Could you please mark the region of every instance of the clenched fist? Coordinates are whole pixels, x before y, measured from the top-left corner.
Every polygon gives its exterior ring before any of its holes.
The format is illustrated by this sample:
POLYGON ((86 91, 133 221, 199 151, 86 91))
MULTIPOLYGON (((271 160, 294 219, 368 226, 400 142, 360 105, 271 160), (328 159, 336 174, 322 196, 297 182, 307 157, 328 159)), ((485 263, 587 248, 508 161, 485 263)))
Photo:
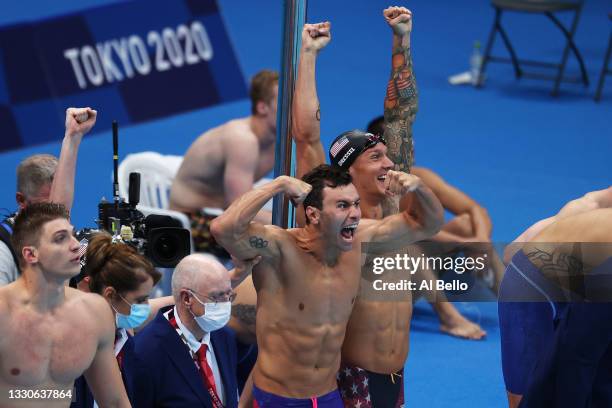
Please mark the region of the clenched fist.
POLYGON ((403 172, 389 170, 386 176, 385 183, 386 193, 390 196, 402 196, 419 188, 422 184, 421 179, 414 175, 403 172))
POLYGON ((412 28, 412 12, 406 8, 402 7, 389 7, 383 11, 383 15, 388 24, 390 25, 394 33, 398 35, 402 35, 411 32, 412 28))

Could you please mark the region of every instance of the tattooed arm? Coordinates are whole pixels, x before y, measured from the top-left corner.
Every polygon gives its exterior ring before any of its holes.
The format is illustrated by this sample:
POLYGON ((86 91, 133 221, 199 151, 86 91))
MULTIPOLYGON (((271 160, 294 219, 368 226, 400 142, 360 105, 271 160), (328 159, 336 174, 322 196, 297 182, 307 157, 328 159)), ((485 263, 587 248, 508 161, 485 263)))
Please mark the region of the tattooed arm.
POLYGON ((590 268, 582 262, 581 256, 579 254, 579 244, 563 243, 535 243, 527 245, 524 249, 525 254, 532 264, 537 267, 544 276, 554 282, 559 286, 578 294, 584 297, 584 290, 580 285, 585 275, 590 268), (578 249, 578 253, 574 252, 578 249))
POLYGON ((413 162, 413 150, 412 125, 416 116, 418 101, 416 82, 413 71, 410 43, 410 37, 412 26, 412 14, 408 9, 401 7, 391 7, 383 10, 383 15, 393 31, 392 68, 384 103, 385 138, 387 142, 387 155, 395 164, 395 170, 409 172, 413 162))
POLYGON ((256 311, 257 295, 253 283, 252 277, 250 276, 235 289, 237 295, 235 300, 232 305, 231 317, 228 324, 236 333, 237 338, 243 343, 248 344, 256 343, 256 311))
POLYGON ((302 33, 302 42, 298 67, 298 74, 292 107, 292 132, 296 147, 297 166, 296 177, 300 178, 306 173, 318 165, 325 163, 325 155, 320 138, 320 107, 316 89, 315 69, 317 55, 329 42, 331 38, 329 22, 314 24, 305 24, 302 33))
POLYGON ((211 231, 216 240, 233 256, 241 260, 252 259, 260 255, 265 258, 278 258, 280 254, 279 249, 279 241, 282 237, 283 230, 275 226, 263 225, 253 221, 255 217, 268 200, 278 193, 287 194, 295 203, 301 203, 311 189, 310 185, 292 177, 280 176, 271 182, 244 194, 230 205, 221 216, 217 217, 211 224, 211 231))
MULTIPOLYGON (((592 279, 590 272, 612 258, 612 208, 604 208, 585 212, 557 220, 538 234, 531 242, 524 244, 522 250, 534 265, 540 269, 545 276, 565 288, 581 294, 576 288, 592 279)), ((607 286, 602 286, 602 281, 595 280, 591 285, 597 282, 601 289, 607 286)), ((602 272, 607 272, 602 269, 597 269, 602 272)))

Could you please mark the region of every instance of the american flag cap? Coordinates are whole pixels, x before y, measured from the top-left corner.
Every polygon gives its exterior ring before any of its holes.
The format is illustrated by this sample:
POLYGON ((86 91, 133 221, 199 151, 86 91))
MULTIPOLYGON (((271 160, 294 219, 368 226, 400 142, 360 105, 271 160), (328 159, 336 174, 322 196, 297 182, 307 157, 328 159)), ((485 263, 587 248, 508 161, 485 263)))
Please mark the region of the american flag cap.
POLYGON ((374 146, 379 142, 386 143, 382 136, 377 135, 359 130, 353 130, 342 133, 334 139, 329 150, 329 155, 330 163, 334 166, 344 168, 349 168, 359 155, 365 150, 374 146))

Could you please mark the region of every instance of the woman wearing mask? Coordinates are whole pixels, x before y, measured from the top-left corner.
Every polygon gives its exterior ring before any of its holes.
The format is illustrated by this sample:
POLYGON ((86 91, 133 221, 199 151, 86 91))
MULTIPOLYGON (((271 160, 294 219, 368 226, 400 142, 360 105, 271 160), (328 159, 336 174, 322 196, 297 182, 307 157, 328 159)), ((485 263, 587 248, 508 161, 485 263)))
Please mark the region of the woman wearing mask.
MULTIPOLYGON (((115 354, 129 399, 133 404, 132 365, 134 353, 133 329, 144 324, 153 315, 149 301, 149 295, 153 287, 160 280, 161 275, 148 260, 129 245, 119 242, 114 242, 111 236, 106 233, 98 233, 89 242, 86 254, 86 262, 83 281, 79 287, 86 285, 90 292, 97 293, 104 297, 113 311, 115 318, 116 331, 115 342, 115 354)), ((84 377, 80 377, 75 383, 76 398, 71 407, 81 407, 86 408, 97 407, 91 393, 88 388, 84 377)), ((173 302, 172 297, 154 299, 153 309, 157 309, 173 302)))

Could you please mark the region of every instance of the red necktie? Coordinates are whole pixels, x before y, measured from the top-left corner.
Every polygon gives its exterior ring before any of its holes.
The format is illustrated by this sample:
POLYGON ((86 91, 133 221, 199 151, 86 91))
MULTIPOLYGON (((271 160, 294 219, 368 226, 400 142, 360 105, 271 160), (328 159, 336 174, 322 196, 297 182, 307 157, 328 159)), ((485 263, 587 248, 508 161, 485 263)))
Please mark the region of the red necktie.
MULTIPOLYGON (((200 374, 202 378, 204 387, 209 393, 214 408, 224 408, 218 396, 212 370, 208 364, 206 357, 207 348, 207 344, 202 344, 195 354, 199 368, 200 374)), ((173 309, 168 314, 168 319, 169 323, 177 332, 187 347, 188 347, 187 341, 178 327, 174 314, 173 309)))
MULTIPOLYGON (((117 355, 116 357, 120 370, 122 369, 123 363, 124 353, 123 346, 120 351, 117 355)), ((119 340, 121 340, 121 336, 119 331, 116 331, 115 341, 114 344, 116 345, 119 340)))
POLYGON ((204 382, 205 387, 210 387, 213 391, 216 395, 217 393, 216 386, 212 370, 208 363, 206 357, 207 345, 202 343, 196 354, 200 368, 200 373, 204 382))

